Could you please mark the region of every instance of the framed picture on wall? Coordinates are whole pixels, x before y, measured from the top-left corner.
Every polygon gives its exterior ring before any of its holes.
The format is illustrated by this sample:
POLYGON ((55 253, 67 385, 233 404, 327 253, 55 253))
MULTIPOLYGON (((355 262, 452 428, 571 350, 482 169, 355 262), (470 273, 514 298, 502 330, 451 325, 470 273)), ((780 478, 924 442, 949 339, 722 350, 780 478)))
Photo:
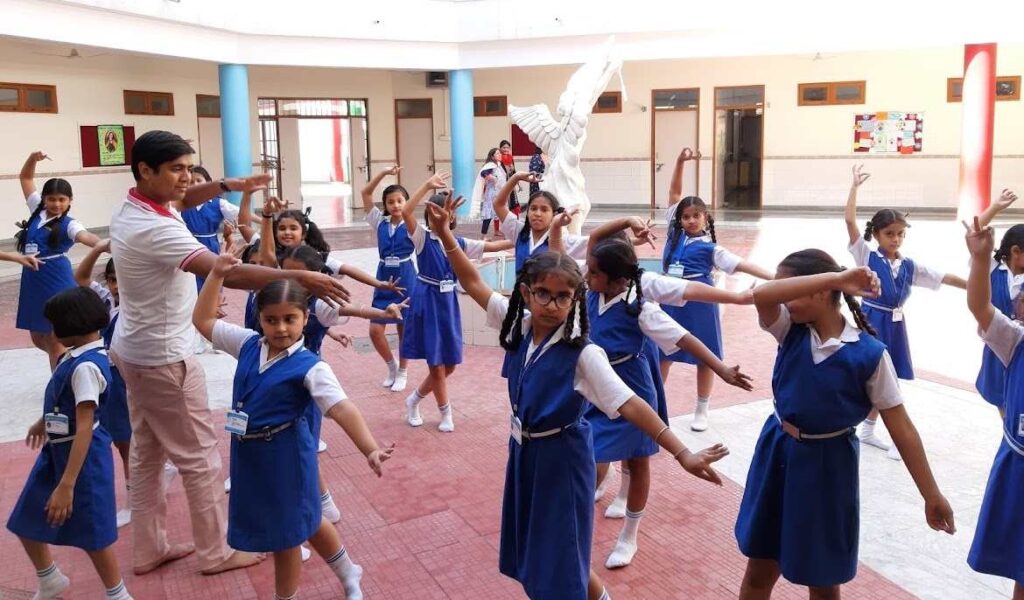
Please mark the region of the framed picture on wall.
POLYGON ((94 125, 92 126, 80 126, 80 139, 83 167, 100 167, 123 166, 130 164, 131 158, 131 147, 134 143, 135 137, 134 127, 122 125, 94 125))
POLYGON ((124 127, 121 125, 101 125, 97 127, 97 133, 99 157, 100 166, 120 166, 125 164, 124 127))

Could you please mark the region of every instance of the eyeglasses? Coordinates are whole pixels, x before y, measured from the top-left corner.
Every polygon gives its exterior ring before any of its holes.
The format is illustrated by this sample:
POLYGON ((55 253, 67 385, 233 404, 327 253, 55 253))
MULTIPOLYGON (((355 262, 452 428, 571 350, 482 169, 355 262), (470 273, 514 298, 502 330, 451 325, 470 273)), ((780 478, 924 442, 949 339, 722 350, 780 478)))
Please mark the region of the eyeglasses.
POLYGON ((565 309, 571 306, 575 298, 575 294, 569 293, 560 294, 556 296, 544 289, 534 290, 531 288, 526 288, 533 297, 535 301, 546 307, 553 301, 558 308, 565 309))

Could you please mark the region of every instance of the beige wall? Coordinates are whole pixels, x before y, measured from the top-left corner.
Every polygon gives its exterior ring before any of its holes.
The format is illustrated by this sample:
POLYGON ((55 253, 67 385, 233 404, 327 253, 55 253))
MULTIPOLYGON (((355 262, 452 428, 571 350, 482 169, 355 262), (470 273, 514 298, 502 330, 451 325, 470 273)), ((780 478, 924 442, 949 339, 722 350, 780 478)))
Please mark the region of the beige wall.
MULTIPOLYGON (((594 203, 647 205, 650 201, 651 89, 695 86, 701 88, 700 147, 705 155, 700 174, 700 194, 710 198, 713 139, 713 91, 715 86, 762 84, 766 86, 765 127, 764 200, 765 206, 838 206, 845 198, 850 164, 863 160, 874 176, 862 193, 863 205, 954 207, 960 135, 960 105, 946 102, 946 79, 962 70, 962 48, 827 55, 818 60, 803 56, 631 62, 623 68, 628 97, 621 114, 593 115, 582 165, 594 203), (851 150, 853 114, 884 110, 925 112, 924 153, 911 157, 854 155, 851 150), (795 99, 798 82, 867 80, 867 103, 858 106, 798 107, 795 99)), ((0 238, 14 234, 11 222, 23 212, 16 175, 26 155, 37 148, 50 152, 54 161, 41 164, 41 175, 66 172, 76 191, 75 215, 89 226, 106 225, 111 208, 133 181, 123 168, 82 170, 77 126, 116 123, 136 126, 137 135, 154 128, 170 129, 194 140, 198 135, 194 95, 217 93, 217 68, 213 63, 114 54, 71 60, 34 54, 42 47, 4 40, 0 44, 0 81, 57 84, 60 114, 0 113, 0 125, 6 143, 0 146, 0 195, 11 204, 11 217, 0 223, 0 238), (122 89, 165 91, 175 94, 175 117, 140 117, 123 115, 122 89)), ((422 71, 256 67, 250 68, 250 93, 253 107, 252 156, 258 157, 259 132, 254 109, 257 97, 367 97, 372 168, 378 171, 395 159, 394 98, 433 98, 434 106, 435 156, 441 169, 450 165, 450 122, 446 89, 426 89, 422 71)), ((574 66, 476 70, 474 74, 475 95, 506 95, 511 104, 544 103, 553 108, 574 66)), ((1024 187, 1024 102, 997 102, 993 187, 1024 187)), ((510 132, 509 118, 495 117, 474 120, 476 153, 478 158, 510 132)), ((1000 46, 999 75, 1024 75, 1024 46, 1000 46)), ((663 199, 664 190, 656 190, 656 201, 663 199)), ((618 80, 613 78, 609 89, 618 89, 618 80)), ((216 156, 203 160, 218 164, 216 156)))

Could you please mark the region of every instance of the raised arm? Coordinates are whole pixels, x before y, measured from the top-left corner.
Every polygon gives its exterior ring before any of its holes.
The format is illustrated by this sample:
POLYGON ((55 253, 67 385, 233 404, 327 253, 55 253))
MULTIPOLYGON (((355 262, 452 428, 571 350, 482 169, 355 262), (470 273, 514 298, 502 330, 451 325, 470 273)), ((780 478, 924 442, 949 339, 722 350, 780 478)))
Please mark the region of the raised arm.
POLYGON ((36 164, 44 159, 48 160, 49 158, 43 151, 36 151, 29 155, 19 174, 19 178, 23 193, 26 199, 37 190, 34 183, 36 164))
POLYGON ((110 244, 110 239, 105 239, 93 246, 76 269, 75 274, 76 283, 82 287, 90 287, 92 280, 92 274, 96 263, 99 257, 104 253, 109 252, 110 244))
POLYGON ((754 302, 752 289, 747 289, 743 291, 731 291, 723 289, 697 281, 688 281, 683 295, 684 300, 710 303, 725 304, 737 304, 748 305, 754 302))
POLYGON ((372 275, 348 263, 343 263, 338 271, 338 274, 347 276, 359 282, 376 289, 386 289, 401 294, 405 292, 404 288, 399 287, 394 278, 384 281, 379 280, 372 275))
POLYGON ((542 180, 541 176, 537 174, 526 172, 515 172, 510 176, 502 187, 498 192, 493 201, 493 206, 499 222, 503 222, 510 212, 508 208, 508 201, 511 194, 518 186, 520 182, 525 181, 536 183, 542 180))
POLYGON ((695 152, 689 148, 684 148, 676 160, 670 184, 668 195, 668 206, 672 206, 677 203, 682 199, 683 195, 682 187, 684 166, 686 162, 693 160, 699 160, 702 156, 699 151, 695 152))
MULTIPOLYGON (((549 252, 550 251, 566 254, 566 250, 563 238, 563 234, 564 228, 571 224, 573 217, 579 212, 579 208, 574 208, 570 211, 563 211, 553 216, 549 230, 548 245, 549 252)), ((590 250, 588 241, 588 256, 590 250)))
POLYGON ((389 320, 394 319, 399 321, 403 320, 402 313, 403 309, 408 308, 410 299, 406 298, 400 303, 392 303, 384 310, 360 305, 350 304, 346 304, 337 309, 340 316, 368 319, 389 320))
MULTIPOLYGON (((650 221, 645 221, 637 217, 623 217, 614 219, 600 225, 590 233, 588 243, 587 254, 589 255, 597 243, 606 238, 620 231, 627 229, 631 229, 635 239, 642 240, 643 243, 654 239, 650 232, 650 221)), ((555 221, 552 222, 552 229, 555 225, 555 221)))
POLYGON ((261 231, 258 254, 260 264, 264 266, 275 268, 279 266, 277 259, 276 238, 274 228, 274 222, 273 215, 284 208, 282 204, 277 198, 269 197, 265 199, 263 208, 261 213, 264 217, 261 223, 261 231))
POLYGON ((212 334, 214 326, 218 319, 218 312, 224 279, 231 271, 241 266, 240 260, 232 255, 228 254, 221 254, 216 259, 213 268, 208 275, 196 302, 193 312, 193 324, 200 333, 208 340, 212 340, 212 334))
POLYGON ((267 172, 242 178, 226 178, 221 180, 190 186, 186 191, 184 199, 175 203, 176 208, 180 211, 200 205, 224 192, 226 187, 227 191, 238 192, 254 192, 266 189, 273 176, 267 172))
POLYGON ((979 226, 984 227, 989 225, 996 215, 1008 208, 1017 200, 1017 195, 1012 191, 1008 189, 1003 189, 999 197, 995 199, 990 203, 989 207, 978 216, 979 226))
POLYGON ((743 272, 763 280, 769 281, 774 279, 774 273, 760 266, 748 261, 744 260, 736 266, 736 271, 743 272))
POLYGON ((393 166, 374 175, 365 186, 361 189, 361 196, 363 208, 367 213, 371 211, 373 207, 375 190, 381 183, 386 176, 397 176, 401 168, 398 164, 393 166))
MULTIPOLYGON (((311 294, 333 305, 338 306, 351 300, 347 289, 336 279, 326 274, 296 270, 283 270, 254 265, 238 265, 230 270, 224 278, 223 286, 235 289, 258 290, 273 281, 283 279, 293 280, 301 285, 311 294)), ((208 278, 215 268, 216 255, 211 252, 203 252, 193 256, 186 269, 189 273, 208 278)))
POLYGON ((995 314, 995 309, 991 302, 991 291, 990 270, 994 244, 994 231, 991 226, 984 227, 980 226, 980 219, 976 217, 973 224, 973 228, 964 223, 967 232, 965 238, 967 246, 971 256, 971 263, 969 277, 967 283, 967 305, 982 331, 987 331, 995 314))
POLYGON ((880 294, 880 283, 876 274, 867 267, 860 267, 843 271, 803 276, 787 277, 770 281, 753 289, 753 298, 762 323, 770 324, 777 321, 781 305, 789 301, 826 291, 839 291, 853 295, 874 298, 880 294))
POLYGON ((844 213, 844 217, 848 233, 850 246, 856 242, 861 233, 856 220, 857 192, 858 188, 870 177, 870 174, 862 172, 863 165, 855 165, 852 169, 853 177, 844 213))
POLYGON ((418 224, 415 214, 416 209, 419 204, 428 194, 437 189, 444 189, 447 185, 447 181, 450 176, 447 172, 442 171, 435 174, 417 189, 403 207, 402 216, 408 232, 410 236, 417 230, 418 224))
MULTIPOLYGON (((486 310, 494 291, 484 282, 476 268, 459 245, 452 231, 445 226, 437 234, 439 238, 461 286, 477 304, 486 310)), ((447 222, 458 205, 454 199, 449 197, 444 208, 431 203, 426 207, 435 222, 447 222)))
POLYGON ((245 242, 249 244, 254 236, 255 232, 252 225, 253 221, 252 204, 252 192, 244 191, 241 197, 238 220, 238 228, 245 242))

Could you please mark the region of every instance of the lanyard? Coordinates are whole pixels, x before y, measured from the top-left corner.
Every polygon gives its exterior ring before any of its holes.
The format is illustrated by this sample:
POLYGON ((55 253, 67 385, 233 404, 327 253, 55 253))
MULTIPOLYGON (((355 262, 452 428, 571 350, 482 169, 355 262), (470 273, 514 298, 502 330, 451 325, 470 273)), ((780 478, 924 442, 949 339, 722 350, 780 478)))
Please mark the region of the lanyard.
MULTIPOLYGON (((544 339, 531 355, 524 357, 524 366, 520 373, 519 379, 517 383, 517 388, 516 397, 513 401, 513 412, 518 412, 518 400, 521 396, 523 384, 528 371, 536 362, 541 354, 553 337, 558 328, 554 328, 544 339)), ((528 334, 532 339, 532 327, 528 334)))

